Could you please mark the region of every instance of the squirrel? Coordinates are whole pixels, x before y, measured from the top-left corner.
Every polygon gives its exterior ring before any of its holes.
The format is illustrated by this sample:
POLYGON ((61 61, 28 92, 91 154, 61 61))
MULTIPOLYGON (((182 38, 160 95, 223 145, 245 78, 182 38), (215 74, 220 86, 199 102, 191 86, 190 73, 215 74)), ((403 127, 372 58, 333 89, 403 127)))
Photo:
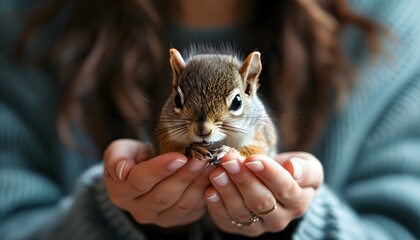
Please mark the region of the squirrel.
POLYGON ((172 71, 172 84, 174 89, 162 109, 155 132, 155 147, 159 154, 170 152, 182 152, 188 157, 200 159, 208 159, 211 163, 216 164, 227 153, 235 150, 245 157, 256 153, 272 156, 276 153, 277 139, 277 134, 272 120, 268 114, 265 106, 257 95, 257 91, 259 87, 259 76, 262 69, 261 54, 257 51, 252 52, 242 63, 234 54, 212 53, 198 54, 188 57, 186 62, 176 48, 171 48, 169 61, 172 71))

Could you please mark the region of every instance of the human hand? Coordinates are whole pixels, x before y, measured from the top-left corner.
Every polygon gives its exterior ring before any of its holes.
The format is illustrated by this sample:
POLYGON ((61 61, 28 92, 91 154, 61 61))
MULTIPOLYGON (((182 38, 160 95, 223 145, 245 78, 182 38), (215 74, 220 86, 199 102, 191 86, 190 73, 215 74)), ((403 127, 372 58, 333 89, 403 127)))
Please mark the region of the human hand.
POLYGON ((209 213, 213 221, 222 231, 248 236, 257 236, 267 232, 279 232, 286 228, 291 221, 303 215, 309 206, 318 188, 323 182, 323 168, 319 161, 313 155, 302 152, 290 152, 279 154, 273 159, 263 155, 253 155, 245 158, 236 153, 229 153, 221 159, 221 167, 217 168, 210 173, 210 178, 213 185, 204 192, 207 199, 209 213))
POLYGON ((193 159, 189 160, 182 154, 178 153, 168 153, 149 159, 151 155, 147 145, 139 141, 123 139, 115 141, 109 145, 104 154, 105 173, 104 175, 105 183, 110 199, 115 205, 131 214, 136 221, 141 224, 154 224, 163 227, 171 227, 183 225, 193 222, 202 217, 205 211, 205 201, 203 198, 204 191, 210 185, 208 174, 214 167, 210 166, 204 172, 207 162, 193 159))

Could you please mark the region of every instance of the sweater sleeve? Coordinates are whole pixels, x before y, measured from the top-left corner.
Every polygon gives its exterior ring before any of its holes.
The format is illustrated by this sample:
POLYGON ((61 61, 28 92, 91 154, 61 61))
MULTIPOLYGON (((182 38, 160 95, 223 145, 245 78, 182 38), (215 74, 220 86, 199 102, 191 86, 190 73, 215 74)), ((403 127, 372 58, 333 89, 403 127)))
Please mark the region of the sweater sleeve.
MULTIPOLYGON (((113 205, 108 196, 103 179, 103 164, 99 161, 99 157, 85 157, 66 148, 60 144, 55 127, 55 116, 57 105, 57 89, 49 77, 38 69, 27 68, 6 60, 0 56, 0 239, 14 240, 29 239, 53 240, 58 239, 148 239, 145 235, 164 236, 161 232, 147 225, 140 226, 124 211, 113 205)), ((196 228, 192 227, 186 234, 199 235, 196 228)), ((169 231, 167 235, 173 237, 169 231)))
POLYGON ((122 210, 118 208, 110 202, 103 180, 103 164, 98 164, 89 169, 80 177, 72 195, 63 200, 57 208, 59 212, 60 217, 52 224, 53 228, 49 226, 40 228, 36 233, 37 239, 90 239, 94 240, 99 239, 135 239, 137 240, 148 239, 139 226, 122 210))
POLYGON ((310 208, 300 224, 294 239, 420 239, 420 207, 419 203, 420 195, 420 128, 419 124, 420 112, 418 105, 420 101, 420 75, 417 75, 398 95, 386 108, 385 112, 381 115, 366 139, 365 144, 359 154, 357 160, 348 175, 350 176, 345 184, 338 190, 333 190, 326 185, 321 187, 310 208))
MULTIPOLYGON (((323 163, 326 174, 326 183, 319 190, 313 202, 295 232, 294 239, 420 239, 420 110, 419 106, 420 100, 420 27, 416 10, 419 6, 418 1, 405 0, 392 2, 352 0, 365 15, 372 17, 389 27, 398 41, 386 46, 391 58, 372 64, 361 60, 359 85, 343 112, 334 119, 323 142, 320 146, 320 159, 323 163)), ((358 51, 356 42, 352 42, 354 48, 350 49, 355 57, 361 58, 363 51, 358 51)))
POLYGON ((130 217, 110 203, 102 180, 103 172, 103 164, 97 164, 98 158, 84 158, 64 148, 59 142, 55 128, 55 117, 57 90, 51 80, 43 73, 34 69, 23 68, 0 56, 0 233, 1 239, 144 239, 142 234, 130 217))
POLYGON ((18 78, 30 78, 36 82, 36 77, 25 73, 21 71, 17 71, 0 57, 0 119, 1 119, 0 130, 0 235, 8 239, 18 239, 25 236, 27 232, 31 231, 41 226, 41 224, 51 217, 53 211, 50 206, 57 202, 60 197, 63 193, 59 186, 47 176, 41 173, 46 166, 40 159, 48 159, 48 154, 46 153, 45 138, 38 134, 39 131, 44 131, 43 127, 38 124, 33 114, 39 114, 35 110, 37 104, 41 104, 42 100, 32 102, 32 97, 37 90, 28 85, 23 84, 18 78), (29 89, 25 98, 14 90, 19 89, 29 89), (20 224, 26 226, 23 230, 19 228, 20 224), (27 108, 19 107, 26 104, 27 108), (17 74, 12 76, 12 72, 17 74))

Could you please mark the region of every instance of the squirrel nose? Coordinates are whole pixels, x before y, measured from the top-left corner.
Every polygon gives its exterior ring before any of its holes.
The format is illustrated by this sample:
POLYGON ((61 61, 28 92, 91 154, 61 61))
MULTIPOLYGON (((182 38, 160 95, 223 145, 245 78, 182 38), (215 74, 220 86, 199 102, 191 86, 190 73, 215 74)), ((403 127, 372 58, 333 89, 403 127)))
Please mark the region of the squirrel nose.
POLYGON ((194 128, 194 134, 200 138, 206 138, 211 137, 214 128, 214 124, 212 122, 208 121, 203 121, 205 122, 197 122, 194 128))
POLYGON ((211 128, 208 132, 204 132, 204 129, 202 129, 199 133, 195 132, 195 133, 197 136, 205 138, 206 137, 210 136, 212 132, 212 130, 211 128))

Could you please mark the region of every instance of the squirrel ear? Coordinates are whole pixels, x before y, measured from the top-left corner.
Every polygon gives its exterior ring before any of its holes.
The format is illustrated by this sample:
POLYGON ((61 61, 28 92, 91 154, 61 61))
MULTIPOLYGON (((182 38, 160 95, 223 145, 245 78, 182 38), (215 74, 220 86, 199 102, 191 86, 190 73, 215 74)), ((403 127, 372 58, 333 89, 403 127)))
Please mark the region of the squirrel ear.
POLYGON ((173 84, 174 86, 178 86, 178 79, 185 67, 185 63, 181 55, 177 49, 173 48, 172 47, 169 51, 170 53, 170 58, 169 60, 173 74, 173 84))
POLYGON ((255 94, 259 86, 258 82, 258 78, 262 69, 261 56, 260 52, 256 51, 255 51, 248 55, 248 56, 243 63, 239 70, 240 75, 241 75, 244 81, 244 85, 246 86, 246 93, 250 95, 251 95, 255 94))

